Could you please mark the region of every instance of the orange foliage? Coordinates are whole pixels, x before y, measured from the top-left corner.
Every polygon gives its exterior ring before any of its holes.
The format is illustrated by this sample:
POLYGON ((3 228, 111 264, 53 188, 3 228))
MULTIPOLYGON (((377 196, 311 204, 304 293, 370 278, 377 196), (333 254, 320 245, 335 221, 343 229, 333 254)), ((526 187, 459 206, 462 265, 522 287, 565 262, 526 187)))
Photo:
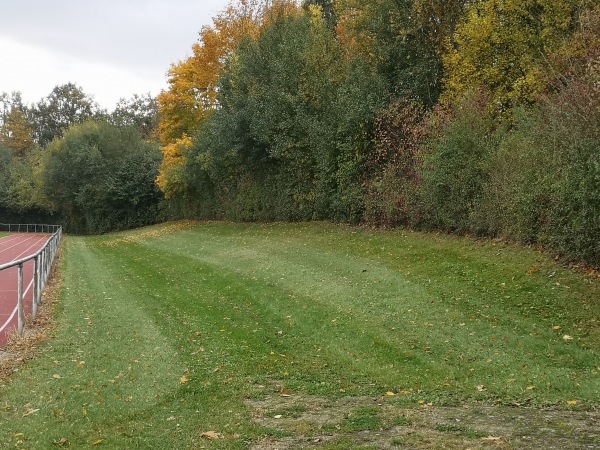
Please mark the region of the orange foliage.
POLYGON ((213 27, 206 26, 201 30, 199 41, 192 46, 192 56, 172 66, 168 73, 169 89, 161 93, 158 98, 161 120, 159 126, 159 135, 162 142, 166 144, 187 134, 191 134, 196 127, 217 104, 217 85, 224 68, 227 58, 231 54, 242 39, 246 37, 255 37, 258 33, 257 9, 255 4, 249 0, 243 0, 235 7, 231 6, 215 18, 213 27))
POLYGON ((192 56, 172 66, 168 73, 169 89, 158 96, 160 119, 158 131, 164 157, 157 180, 158 184, 168 197, 184 187, 181 169, 185 164, 185 156, 180 149, 192 144, 190 136, 218 105, 218 82, 224 71, 228 59, 235 51, 240 42, 247 38, 256 39, 274 18, 286 15, 298 14, 301 10, 292 0, 239 0, 235 5, 231 5, 223 12, 213 19, 213 27, 207 26, 201 29, 199 41, 192 46, 192 56))

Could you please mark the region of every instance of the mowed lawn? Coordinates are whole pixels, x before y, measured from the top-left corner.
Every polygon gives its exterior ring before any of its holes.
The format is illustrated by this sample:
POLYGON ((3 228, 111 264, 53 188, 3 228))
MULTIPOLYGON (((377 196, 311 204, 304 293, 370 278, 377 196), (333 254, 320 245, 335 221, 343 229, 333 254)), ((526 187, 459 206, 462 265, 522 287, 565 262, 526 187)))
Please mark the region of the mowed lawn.
POLYGON ((591 410, 600 405, 600 284, 595 276, 564 270, 542 253, 508 244, 404 231, 377 231, 323 223, 255 225, 175 223, 100 237, 65 237, 60 265, 63 279, 53 338, 41 345, 38 358, 20 367, 9 380, 0 380, 0 448, 174 448, 270 448, 264 442, 301 435, 311 440, 312 448, 353 448, 353 432, 402 426, 407 422, 369 408, 357 409, 326 425, 305 421, 295 427, 277 427, 277 420, 258 421, 256 405, 270 398, 307 400, 269 413, 271 418, 301 417, 311 406, 348 398, 375 399, 376 404, 409 409, 478 405, 591 410), (326 434, 339 436, 326 442, 317 437, 326 434))

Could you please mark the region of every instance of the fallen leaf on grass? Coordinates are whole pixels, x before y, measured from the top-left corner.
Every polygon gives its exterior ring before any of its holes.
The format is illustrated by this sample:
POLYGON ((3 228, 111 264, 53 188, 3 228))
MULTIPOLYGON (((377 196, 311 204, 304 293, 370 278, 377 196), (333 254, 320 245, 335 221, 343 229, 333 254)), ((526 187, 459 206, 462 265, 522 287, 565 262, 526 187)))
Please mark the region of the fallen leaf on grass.
POLYGON ((566 341, 569 340, 573 340, 573 337, 569 335, 563 335, 562 339, 566 341))
POLYGON ((553 330, 557 330, 557 331, 561 329, 561 326, 556 325, 558 326, 553 326, 552 328, 553 330))
POLYGON ((389 391, 385 393, 387 394, 385 395, 389 396, 393 396, 397 395, 393 392, 389 391))
POLYGON ((525 389, 530 390, 534 390, 537 388, 534 386, 529 386, 525 389))
POLYGON ((69 442, 68 441, 66 438, 60 438, 62 439, 52 441, 54 444, 60 446, 64 446, 68 445, 69 442))
POLYGON ((25 417, 35 413, 39 411, 39 409, 36 409, 28 408, 25 412, 22 417, 25 417))
POLYGON ((54 379, 58 379, 63 378, 58 374, 53 374, 52 377, 54 379))
POLYGON ((96 446, 100 445, 104 442, 103 439, 99 439, 97 440, 92 442, 91 444, 92 446, 96 446))
POLYGON ((188 382, 189 381, 188 379, 185 375, 180 378, 180 384, 184 384, 188 382))
POLYGON ((567 404, 572 406, 577 404, 579 402, 576 400, 569 400, 568 399, 567 404))
POLYGON ((221 439, 223 438, 223 434, 215 432, 216 431, 208 431, 203 433, 199 436, 202 438, 208 439, 210 440, 221 439))

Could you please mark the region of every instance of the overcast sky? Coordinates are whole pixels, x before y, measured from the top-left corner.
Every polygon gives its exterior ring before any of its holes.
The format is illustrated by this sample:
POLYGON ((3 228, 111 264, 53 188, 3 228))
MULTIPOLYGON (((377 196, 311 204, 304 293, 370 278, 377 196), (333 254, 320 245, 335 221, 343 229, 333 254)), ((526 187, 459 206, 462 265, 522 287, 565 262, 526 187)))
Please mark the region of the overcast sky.
POLYGON ((166 73, 170 65, 190 56, 192 44, 197 41, 202 26, 212 24, 212 18, 227 7, 229 0, 0 0, 0 92, 20 91, 26 103, 36 102, 50 93, 55 86, 74 82, 103 107, 112 110, 119 99, 149 92, 154 96, 166 87, 166 73))

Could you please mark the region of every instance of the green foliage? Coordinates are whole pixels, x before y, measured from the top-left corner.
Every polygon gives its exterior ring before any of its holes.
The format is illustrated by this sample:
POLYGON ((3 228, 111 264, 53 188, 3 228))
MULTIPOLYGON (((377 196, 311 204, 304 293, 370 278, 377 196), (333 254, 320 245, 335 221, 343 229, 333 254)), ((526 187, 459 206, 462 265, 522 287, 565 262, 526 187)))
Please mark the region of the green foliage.
POLYGON ((0 127, 0 142, 6 146, 14 150, 18 156, 22 156, 26 154, 34 148, 33 130, 28 121, 26 108, 13 108, 5 116, 0 127))
POLYGON ((4 125, 7 117, 13 109, 18 109, 22 110, 25 109, 25 105, 23 104, 22 95, 20 92, 16 91, 11 93, 4 92, 0 93, 0 126, 4 125))
POLYGON ((489 177, 483 191, 483 198, 472 218, 477 228, 492 236, 502 236, 528 243, 538 242, 543 235, 551 212, 552 192, 554 181, 560 165, 555 154, 543 145, 545 128, 540 109, 518 109, 514 115, 514 123, 512 129, 499 129, 498 134, 497 147, 490 152, 484 165, 489 177))
POLYGON ((597 84, 588 80, 579 80, 574 82, 557 96, 551 98, 544 106, 545 117, 544 142, 546 151, 552 154, 560 164, 556 166, 552 214, 549 218, 548 243, 565 255, 572 259, 583 259, 600 267, 600 244, 598 238, 600 234, 600 90, 597 84))
POLYGON ((66 130, 72 125, 82 123, 91 118, 99 114, 98 106, 94 103, 92 98, 85 94, 82 89, 72 83, 68 83, 64 85, 56 86, 49 95, 32 107, 30 112, 34 130, 34 134, 36 141, 40 146, 44 147, 56 137, 61 137, 66 130))
POLYGON ((13 150, 0 145, 0 217, 2 222, 17 223, 60 223, 61 218, 47 209, 47 202, 41 188, 41 161, 42 153, 38 148, 22 157, 16 157, 13 150))
POLYGON ((0 202, 5 201, 6 195, 9 185, 9 167, 14 156, 12 150, 0 144, 0 202))
MULTIPOLYGON (((311 76, 304 64, 306 60, 304 56, 312 40, 311 23, 307 17, 278 18, 257 41, 247 40, 240 48, 236 56, 230 63, 222 83, 221 103, 223 108, 214 115, 215 126, 226 133, 218 142, 207 144, 213 148, 209 152, 221 162, 225 158, 238 166, 234 180, 221 188, 221 192, 231 199, 225 203, 231 205, 227 213, 243 220, 310 219, 312 210, 311 202, 314 197, 313 183, 315 163, 310 146, 309 136, 304 131, 312 129, 312 119, 319 113, 321 98, 309 89, 304 79, 311 76), (234 151, 232 160, 227 154, 234 151)), ((216 179, 221 180, 220 174, 214 174, 216 179)))
POLYGON ((547 98, 537 108, 515 110, 511 127, 493 128, 493 123, 482 111, 478 116, 472 107, 467 108, 468 113, 451 120, 451 124, 433 144, 429 153, 424 174, 423 207, 429 208, 431 225, 458 231, 468 231, 546 245, 566 258, 573 260, 583 260, 594 265, 600 265, 600 250, 597 237, 600 233, 600 152, 600 108, 600 93, 594 84, 580 80, 574 81, 561 92, 547 98))
POLYGON ((196 146, 186 155, 188 179, 194 194, 203 204, 199 209, 206 211, 215 205, 215 216, 239 220, 302 220, 337 217, 347 220, 360 218, 362 196, 360 192, 361 164, 370 147, 371 129, 379 91, 372 92, 376 82, 368 69, 346 65, 339 47, 321 17, 300 15, 275 18, 272 24, 257 40, 245 40, 229 63, 221 83, 220 107, 206 122, 196 137, 196 146), (215 202, 206 197, 211 192, 215 202))
POLYGON ((360 59, 350 62, 347 77, 338 88, 329 116, 331 120, 329 126, 330 134, 324 134, 324 150, 329 152, 327 161, 330 168, 325 171, 323 183, 326 187, 320 203, 322 212, 319 217, 340 221, 361 222, 364 216, 366 188, 365 184, 366 170, 365 163, 375 146, 375 125, 378 112, 385 104, 385 81, 360 59))
POLYGON ((436 103, 442 88, 443 69, 441 48, 444 41, 454 28, 461 14, 464 1, 460 0, 446 1, 441 4, 437 1, 432 2, 397 0, 377 0, 366 2, 351 0, 340 0, 336 3, 340 20, 337 32, 355 56, 359 56, 370 62, 378 73, 386 82, 387 90, 393 98, 409 97, 418 99, 423 104, 431 106, 436 103))
POLYGON ((493 116, 486 112, 488 103, 485 94, 476 92, 448 118, 443 112, 434 118, 432 137, 423 151, 422 184, 422 206, 426 215, 425 220, 428 225, 450 231, 463 232, 477 231, 471 221, 473 213, 478 209, 483 195, 483 190, 488 178, 486 163, 490 153, 495 147, 496 125, 493 116))
POLYGON ((303 4, 303 8, 309 12, 311 7, 316 7, 320 8, 320 11, 325 22, 330 29, 334 30, 337 24, 338 19, 337 14, 335 10, 334 4, 334 0, 304 0, 303 4))
POLYGON ((44 163, 44 191, 53 208, 66 216, 68 231, 80 233, 99 233, 145 225, 157 221, 161 196, 154 182, 160 160, 160 153, 157 146, 146 143, 134 127, 117 127, 104 123, 89 122, 84 124, 71 127, 61 140, 55 140, 48 148, 44 163))
POLYGON ((129 99, 120 99, 115 108, 108 118, 109 122, 119 126, 128 126, 132 125, 136 127, 144 137, 148 139, 157 138, 156 133, 158 125, 158 101, 149 94, 141 95, 136 95, 129 99))

